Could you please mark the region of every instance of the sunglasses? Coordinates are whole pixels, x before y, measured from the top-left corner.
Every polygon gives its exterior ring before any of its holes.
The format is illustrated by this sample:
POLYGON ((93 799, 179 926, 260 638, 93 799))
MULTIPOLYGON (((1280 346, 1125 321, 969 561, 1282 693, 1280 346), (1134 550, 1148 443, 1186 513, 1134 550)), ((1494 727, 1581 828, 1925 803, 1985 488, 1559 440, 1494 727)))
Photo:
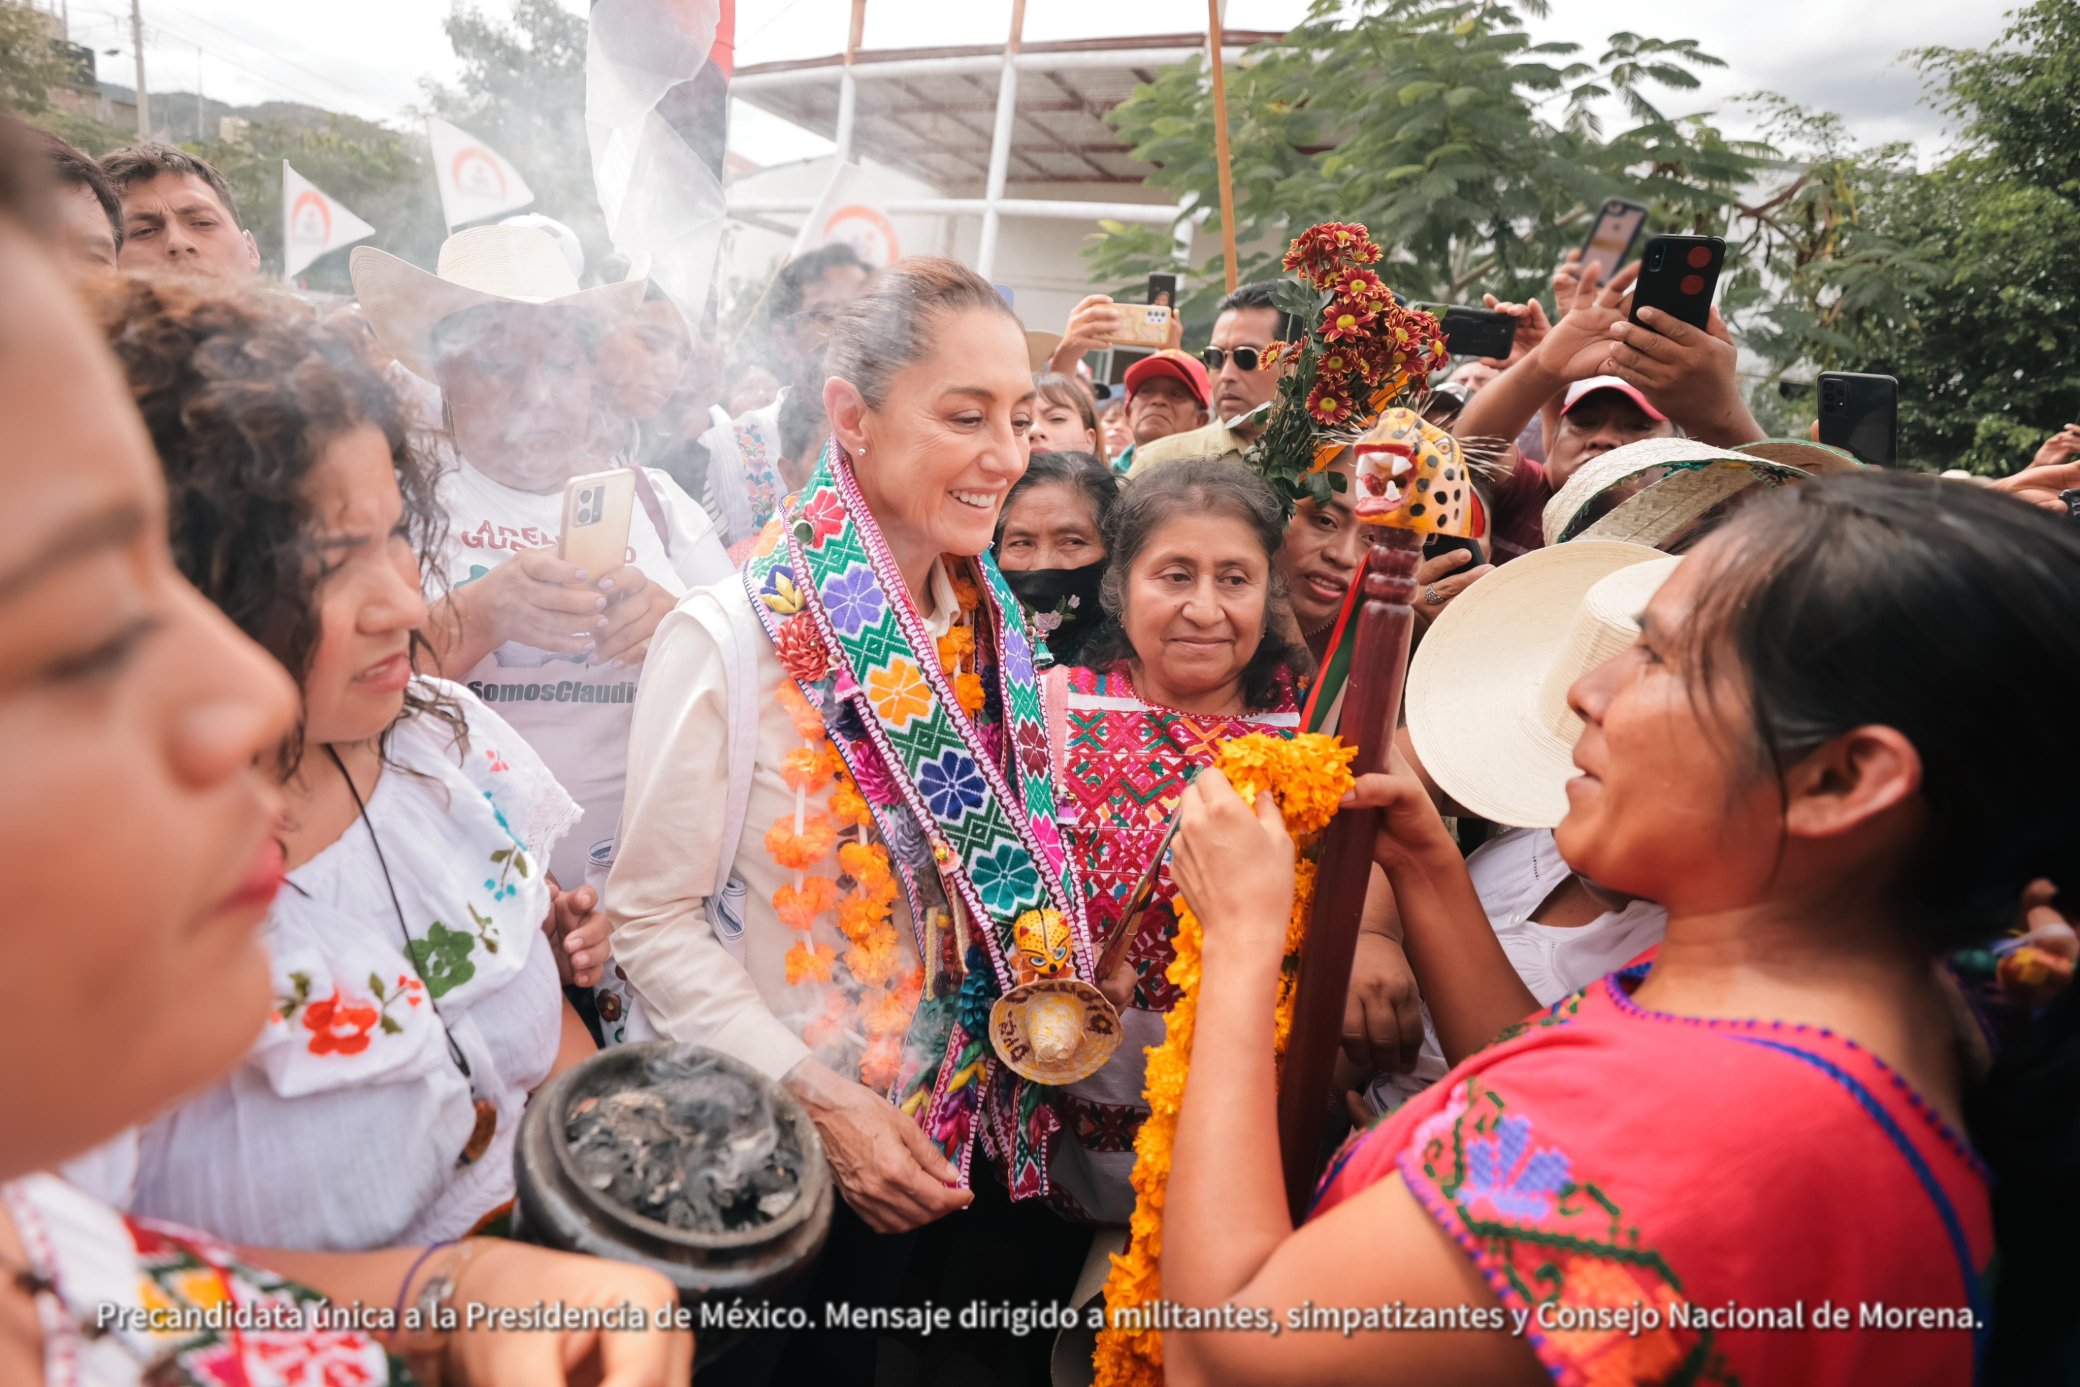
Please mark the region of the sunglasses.
POLYGON ((1262 362, 1263 350, 1255 347, 1238 347, 1231 352, 1217 347, 1210 346, 1201 350, 1201 359, 1210 373, 1218 373, 1231 356, 1240 371, 1256 371, 1262 362))

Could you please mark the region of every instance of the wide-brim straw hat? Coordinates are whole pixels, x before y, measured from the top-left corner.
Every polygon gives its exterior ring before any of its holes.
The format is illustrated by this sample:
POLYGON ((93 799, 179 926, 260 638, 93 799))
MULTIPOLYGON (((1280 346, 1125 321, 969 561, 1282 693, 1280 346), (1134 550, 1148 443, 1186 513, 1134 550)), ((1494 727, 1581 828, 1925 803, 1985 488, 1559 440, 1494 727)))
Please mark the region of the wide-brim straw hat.
POLYGON ((1030 369, 1037 374, 1048 370, 1050 361, 1064 339, 1062 334, 1043 330, 1026 330, 1025 337, 1028 348, 1030 369))
POLYGON ((1567 813, 1566 783, 1577 773, 1571 756, 1583 724, 1566 703, 1573 682, 1632 644, 1638 636, 1637 616, 1680 560, 1643 545, 1597 540, 1582 540, 1526 553, 1466 588, 1432 623, 1411 661, 1407 685, 1407 723, 1415 751, 1430 778, 1467 813, 1512 827, 1552 827, 1567 813))
MULTIPOLYGON (((1806 480, 1815 474, 1807 467, 1775 460, 1770 454, 1720 448, 1689 438, 1645 438, 1584 462, 1546 504, 1543 521, 1548 546, 1578 539, 1608 539, 1657 547, 1682 539, 1705 513, 1754 486, 1806 480), (1625 489, 1613 506, 1608 494, 1625 489)), ((1838 460, 1835 450, 1808 443, 1799 455, 1806 463, 1838 460)), ((1771 440, 1779 446, 1795 440, 1771 440)))
POLYGON ((371 246, 356 249, 350 258, 351 278, 365 317, 381 343, 408 369, 425 379, 434 380, 433 330, 445 317, 486 304, 517 304, 582 309, 609 328, 636 312, 643 302, 647 282, 637 279, 583 289, 552 235, 535 227, 494 225, 470 228, 449 237, 441 247, 436 271, 430 272, 371 246))

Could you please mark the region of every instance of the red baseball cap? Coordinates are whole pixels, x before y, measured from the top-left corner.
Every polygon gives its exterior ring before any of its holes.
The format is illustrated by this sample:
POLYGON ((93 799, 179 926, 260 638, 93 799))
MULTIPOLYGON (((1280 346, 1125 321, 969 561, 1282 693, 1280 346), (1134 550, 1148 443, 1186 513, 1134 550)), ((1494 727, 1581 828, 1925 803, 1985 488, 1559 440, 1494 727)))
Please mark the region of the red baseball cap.
POLYGON ((1182 382, 1202 409, 1209 405, 1210 385, 1204 365, 1196 358, 1174 349, 1165 349, 1133 363, 1125 373, 1124 383, 1129 400, 1140 385, 1157 376, 1167 376, 1182 382))
POLYGON ((1630 400, 1651 419, 1657 422, 1665 421, 1667 416, 1653 405, 1638 388, 1615 374, 1583 379, 1572 384, 1566 392, 1561 412, 1563 416, 1574 408, 1582 399, 1605 390, 1616 391, 1630 400))

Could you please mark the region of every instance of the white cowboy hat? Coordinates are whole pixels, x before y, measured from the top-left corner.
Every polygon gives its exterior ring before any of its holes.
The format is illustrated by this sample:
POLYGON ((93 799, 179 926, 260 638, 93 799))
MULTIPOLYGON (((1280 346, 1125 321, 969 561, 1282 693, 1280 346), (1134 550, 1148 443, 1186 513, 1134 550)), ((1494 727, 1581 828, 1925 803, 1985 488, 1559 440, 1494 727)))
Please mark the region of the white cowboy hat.
POLYGON ((1566 703, 1575 680, 1632 644, 1638 634, 1637 616, 1680 560, 1643 545, 1583 539, 1523 554, 1464 590, 1433 622, 1412 659, 1407 682, 1407 723, 1416 754, 1431 780, 1468 812, 1499 824, 1550 828, 1567 813, 1566 782, 1577 773, 1570 758, 1583 724, 1566 703))
POLYGON ((1586 537, 1659 547, 1683 538, 1700 517, 1751 486, 1808 479, 1811 473, 1762 453, 1721 449, 1684 437, 1649 438, 1613 449, 1583 464, 1547 502, 1541 519, 1547 547, 1586 537), (1652 473, 1605 510, 1596 503, 1646 473, 1652 473))
POLYGON ((640 279, 582 289, 552 235, 537 228, 498 225, 470 228, 449 237, 440 248, 437 271, 430 273, 394 255, 368 247, 358 248, 350 258, 351 277, 365 317, 383 345, 413 373, 434 380, 432 340, 436 324, 455 313, 480 305, 506 303, 586 309, 608 325, 640 309, 647 285, 640 279))

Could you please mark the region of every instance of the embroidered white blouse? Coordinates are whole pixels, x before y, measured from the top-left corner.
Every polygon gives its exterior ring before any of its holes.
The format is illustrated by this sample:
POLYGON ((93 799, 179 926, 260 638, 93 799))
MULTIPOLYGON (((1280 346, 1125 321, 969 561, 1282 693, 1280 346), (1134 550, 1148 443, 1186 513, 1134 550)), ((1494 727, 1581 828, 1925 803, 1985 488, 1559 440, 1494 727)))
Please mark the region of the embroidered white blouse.
POLYGON ((437 718, 413 717, 395 728, 366 816, 289 877, 263 929, 275 976, 276 1012, 231 1077, 143 1127, 130 1212, 204 1228, 229 1241, 322 1250, 369 1249, 458 1237, 514 1195, 512 1146, 527 1097, 550 1074, 559 1048, 564 1004, 550 944, 540 928, 551 903, 543 863, 580 810, 505 721, 458 684, 422 680, 455 700, 468 724, 465 748, 437 718), (467 1167, 456 1163, 475 1126, 472 1088, 497 1109, 490 1149, 467 1167), (451 1034, 472 1075, 465 1079, 449 1049, 451 1034))

